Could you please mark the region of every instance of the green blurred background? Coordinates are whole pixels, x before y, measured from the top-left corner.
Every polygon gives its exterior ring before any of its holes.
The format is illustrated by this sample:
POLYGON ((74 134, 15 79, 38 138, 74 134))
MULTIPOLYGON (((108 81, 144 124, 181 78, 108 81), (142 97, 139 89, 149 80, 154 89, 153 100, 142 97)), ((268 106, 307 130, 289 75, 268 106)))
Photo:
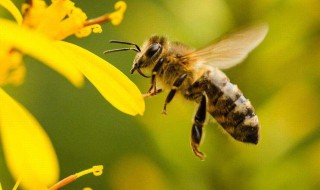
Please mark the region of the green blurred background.
MULTIPOLYGON (((168 106, 168 116, 160 114, 167 92, 146 100, 146 113, 142 116, 132 117, 119 112, 103 99, 91 84, 87 82, 83 88, 77 89, 57 73, 30 57, 25 58, 28 71, 25 83, 19 87, 6 86, 5 90, 13 97, 24 105, 38 120, 49 135, 54 145, 60 162, 61 178, 78 171, 99 164, 104 164, 104 173, 101 177, 86 176, 69 185, 63 189, 81 189, 88 186, 95 190, 107 189, 112 190, 144 190, 181 189, 185 190, 244 189, 320 189, 320 83, 320 0, 183 0, 154 0, 148 1, 126 0, 128 8, 124 19, 120 26, 103 25, 104 32, 81 39, 70 37, 67 41, 77 44, 93 52, 109 61, 132 79, 143 92, 147 92, 150 82, 141 76, 129 74, 135 52, 127 52, 102 55, 103 50, 120 47, 107 42, 111 39, 116 39, 140 43, 153 34, 165 34, 172 40, 178 40, 197 48, 202 47, 229 30, 249 23, 264 22, 269 24, 270 30, 265 40, 242 64, 225 71, 233 83, 237 84, 242 91, 255 107, 261 123, 261 139, 257 146, 237 142, 229 136, 210 118, 206 128, 206 137, 201 148, 207 156, 203 162, 193 155, 189 142, 192 119, 196 105, 177 96, 168 106)), ((76 0, 76 5, 84 10, 90 18, 112 11, 115 1, 87 0, 76 0)), ((13 186, 14 182, 6 169, 2 149, 0 155, 0 163, 1 181, 4 188, 13 186)), ((23 1, 14 1, 19 5, 23 1)))

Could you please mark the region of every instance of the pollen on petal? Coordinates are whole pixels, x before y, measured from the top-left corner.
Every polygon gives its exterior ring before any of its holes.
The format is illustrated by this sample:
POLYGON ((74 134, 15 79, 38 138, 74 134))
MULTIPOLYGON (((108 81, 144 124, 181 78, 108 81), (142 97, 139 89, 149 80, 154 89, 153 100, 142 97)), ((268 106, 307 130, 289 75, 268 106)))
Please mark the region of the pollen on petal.
POLYGON ((63 50, 70 55, 75 55, 73 63, 97 89, 102 95, 105 99, 109 101, 112 105, 118 109, 123 112, 131 115, 142 114, 144 113, 145 106, 142 94, 134 83, 127 78, 123 73, 109 63, 97 56, 92 53, 77 46, 66 42, 61 41, 56 44, 65 49, 63 50))
POLYGON ((0 88, 0 132, 5 159, 9 170, 11 172, 15 179, 21 178, 21 186, 26 189, 42 189, 55 183, 58 179, 59 169, 57 157, 52 144, 47 134, 33 116, 21 105, 14 100, 0 88))

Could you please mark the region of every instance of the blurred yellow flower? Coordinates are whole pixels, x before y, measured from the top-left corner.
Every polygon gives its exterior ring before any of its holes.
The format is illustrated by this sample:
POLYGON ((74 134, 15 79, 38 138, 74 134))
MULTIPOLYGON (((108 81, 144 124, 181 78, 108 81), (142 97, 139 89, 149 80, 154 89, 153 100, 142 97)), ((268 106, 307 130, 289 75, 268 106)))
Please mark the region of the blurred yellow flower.
POLYGON ((15 179, 21 178, 21 182, 23 187, 31 187, 35 189, 52 184, 58 180, 59 172, 58 161, 54 149, 48 136, 33 116, 24 108, 15 101, 0 88, 0 105, 1 109, 0 116, 0 123, 1 137, 5 159, 8 167, 15 179))
POLYGON ((110 22, 115 25, 120 24, 127 5, 122 1, 116 2, 115 7, 116 11, 90 20, 82 10, 74 6, 73 2, 69 0, 53 0, 49 6, 42 0, 29 0, 22 7, 22 15, 11 0, 0 0, 0 5, 9 11, 15 17, 16 22, 0 18, 0 132, 5 156, 8 167, 15 179, 21 178, 21 186, 28 189, 37 189, 49 186, 57 181, 59 172, 58 161, 53 147, 49 138, 38 122, 24 107, 9 96, 1 87, 8 84, 19 85, 24 81, 26 70, 22 60, 24 54, 29 55, 39 60, 68 79, 75 87, 81 87, 85 77, 89 79, 106 100, 121 111, 130 115, 143 114, 144 110, 144 102, 141 94, 137 87, 126 76, 113 66, 90 52, 76 45, 60 41, 73 34, 79 37, 88 36, 91 32, 98 33, 102 32, 100 24, 104 22, 110 22))

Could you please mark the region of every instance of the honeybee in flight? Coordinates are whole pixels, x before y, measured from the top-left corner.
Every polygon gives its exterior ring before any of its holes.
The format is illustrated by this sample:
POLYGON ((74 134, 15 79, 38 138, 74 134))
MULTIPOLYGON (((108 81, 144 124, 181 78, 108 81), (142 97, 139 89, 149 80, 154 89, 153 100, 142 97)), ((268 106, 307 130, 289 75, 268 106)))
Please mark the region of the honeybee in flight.
POLYGON ((257 144, 259 139, 259 130, 260 126, 258 118, 249 100, 245 98, 243 94, 239 89, 237 85, 232 84, 228 78, 220 69, 227 69, 234 66, 244 60, 253 49, 260 44, 265 37, 268 31, 268 26, 265 24, 258 24, 223 37, 212 44, 201 49, 195 50, 179 42, 169 42, 166 37, 160 36, 153 36, 144 42, 141 49, 137 44, 114 40, 109 42, 131 45, 136 47, 108 50, 103 53, 131 50, 138 52, 134 59, 133 66, 131 70, 131 74, 136 71, 144 77, 148 78, 151 77, 151 86, 145 96, 153 96, 163 90, 157 87, 157 83, 161 84, 164 89, 171 89, 164 103, 163 113, 166 113, 167 104, 170 103, 177 92, 181 93, 183 97, 199 104, 194 120, 191 131, 191 144, 194 154, 201 159, 204 159, 204 154, 198 150, 203 134, 203 128, 206 118, 206 112, 210 113, 221 126, 236 140, 249 143, 257 144), (151 70, 152 75, 148 76, 143 73, 141 69, 147 69, 151 70))

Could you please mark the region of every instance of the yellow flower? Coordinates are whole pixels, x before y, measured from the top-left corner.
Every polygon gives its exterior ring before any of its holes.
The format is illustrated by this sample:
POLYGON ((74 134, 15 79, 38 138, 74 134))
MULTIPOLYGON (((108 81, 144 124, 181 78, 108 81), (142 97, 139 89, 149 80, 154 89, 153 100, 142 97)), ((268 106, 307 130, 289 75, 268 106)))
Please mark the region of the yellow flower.
POLYGON ((8 167, 15 178, 21 178, 21 187, 37 189, 52 184, 58 180, 59 169, 56 154, 49 138, 38 122, 24 107, 9 96, 1 87, 8 84, 18 85, 23 82, 26 70, 22 59, 23 55, 29 55, 39 60, 68 79, 74 86, 80 87, 84 81, 84 76, 93 84, 106 100, 119 110, 130 115, 143 114, 144 110, 144 103, 142 95, 136 86, 122 73, 112 65, 88 51, 76 45, 61 41, 67 37, 74 34, 79 37, 84 37, 93 32, 98 34, 102 31, 99 23, 110 22, 115 25, 119 24, 123 18, 123 14, 126 9, 126 4, 121 1, 115 4, 116 11, 90 20, 82 10, 74 6, 73 2, 69 0, 53 0, 49 6, 42 0, 29 0, 22 6, 22 15, 11 0, 0 0, 0 5, 9 11, 15 17, 16 22, 0 18, 0 131, 3 149, 8 167))
POLYGON ((21 178, 23 187, 29 187, 36 188, 52 184, 57 181, 59 172, 58 161, 50 139, 33 116, 24 108, 14 100, 0 88, 0 131, 4 155, 8 167, 15 179, 21 178))
POLYGON ((18 19, 22 16, 14 15, 18 13, 10 0, 0 0, 0 4, 7 8, 17 19, 17 23, 4 19, 0 19, 0 28, 5 28, 5 30, 0 30, 0 40, 1 44, 0 51, 0 61, 8 65, 4 67, 0 67, 0 85, 10 84, 20 84, 24 77, 25 69, 21 62, 21 53, 30 55, 38 59, 67 78, 70 82, 76 86, 81 86, 83 82, 83 75, 89 79, 106 99, 114 106, 121 111, 130 115, 143 114, 144 110, 144 102, 139 90, 127 77, 114 67, 105 61, 86 50, 79 47, 75 47, 66 42, 62 43, 57 43, 61 40, 73 34, 83 37, 88 35, 92 32, 102 32, 99 23, 110 21, 115 25, 120 23, 123 17, 123 14, 126 9, 126 5, 122 0, 115 4, 116 12, 103 15, 95 19, 87 20, 87 16, 69 0, 53 0, 51 5, 47 6, 43 0, 33 0, 28 4, 24 4, 23 9, 23 19, 18 19), (103 80, 87 73, 95 73, 98 72, 108 77, 108 80, 103 80))

